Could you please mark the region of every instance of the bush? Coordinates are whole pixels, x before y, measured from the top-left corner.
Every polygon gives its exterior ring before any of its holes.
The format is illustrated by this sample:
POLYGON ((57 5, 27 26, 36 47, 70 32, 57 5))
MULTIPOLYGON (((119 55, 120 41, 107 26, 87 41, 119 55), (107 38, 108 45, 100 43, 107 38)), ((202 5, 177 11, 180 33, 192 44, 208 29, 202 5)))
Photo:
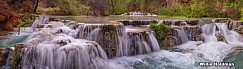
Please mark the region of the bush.
POLYGON ((192 9, 189 5, 189 7, 183 7, 183 6, 179 4, 177 5, 176 6, 172 8, 164 7, 160 8, 158 12, 158 15, 165 16, 182 16, 189 17, 193 17, 193 14, 192 9))
POLYGON ((18 34, 20 34, 20 31, 21 27, 26 26, 24 25, 29 24, 33 22, 35 20, 30 19, 29 16, 25 15, 24 16, 24 17, 18 21, 18 25, 17 26, 18 30, 18 34))
POLYGON ((77 11, 79 6, 81 5, 78 3, 81 3, 77 0, 59 0, 58 3, 59 1, 58 7, 62 13, 69 15, 79 15, 78 11, 77 11))
POLYGON ((166 37, 169 33, 170 32, 172 32, 172 28, 163 24, 154 24, 154 23, 150 25, 150 28, 154 30, 157 38, 158 39, 160 40, 166 37))

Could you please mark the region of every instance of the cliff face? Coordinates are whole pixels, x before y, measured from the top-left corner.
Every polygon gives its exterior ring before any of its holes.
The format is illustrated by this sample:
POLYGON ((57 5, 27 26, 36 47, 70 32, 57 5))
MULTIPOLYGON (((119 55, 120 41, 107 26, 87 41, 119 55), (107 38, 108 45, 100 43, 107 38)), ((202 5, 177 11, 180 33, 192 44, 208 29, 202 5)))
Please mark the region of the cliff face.
POLYGON ((0 10, 1 8, 0 13, 0 34, 2 30, 3 31, 12 31, 14 26, 17 25, 18 18, 21 16, 15 14, 7 4, 1 0, 0 3, 0 10))

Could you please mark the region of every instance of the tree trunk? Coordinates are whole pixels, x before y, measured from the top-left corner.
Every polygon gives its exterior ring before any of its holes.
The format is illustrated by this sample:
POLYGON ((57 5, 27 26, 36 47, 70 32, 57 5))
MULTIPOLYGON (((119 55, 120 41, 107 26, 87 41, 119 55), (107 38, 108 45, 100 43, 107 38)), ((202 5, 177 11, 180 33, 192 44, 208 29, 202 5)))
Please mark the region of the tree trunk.
POLYGON ((38 0, 34 0, 36 1, 35 4, 34 11, 36 14, 37 10, 39 1, 38 0))
POLYGON ((113 0, 111 0, 112 13, 114 16, 115 14, 115 5, 113 0))

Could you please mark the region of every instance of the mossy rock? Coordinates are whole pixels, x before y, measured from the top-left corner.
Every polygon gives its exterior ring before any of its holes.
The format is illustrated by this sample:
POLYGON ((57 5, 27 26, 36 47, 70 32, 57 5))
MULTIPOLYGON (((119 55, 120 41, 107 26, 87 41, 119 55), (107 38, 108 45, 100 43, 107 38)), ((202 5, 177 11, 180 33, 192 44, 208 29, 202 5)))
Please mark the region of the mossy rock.
POLYGON ((173 33, 173 28, 170 27, 163 24, 151 24, 150 27, 152 29, 155 31, 156 37, 159 43, 161 48, 164 46, 167 46, 165 47, 169 46, 173 46, 174 45, 173 40, 173 35, 172 37, 173 33))
POLYGON ((22 59, 20 58, 21 56, 21 51, 23 47, 24 49, 24 44, 23 43, 19 43, 14 46, 15 49, 13 54, 12 59, 10 63, 12 68, 15 69, 22 69, 20 68, 19 67, 20 63, 22 59))
POLYGON ((160 44, 161 48, 170 47, 175 46, 175 44, 173 40, 173 36, 169 35, 167 36, 162 40, 160 40, 160 44))
POLYGON ((221 41, 227 43, 226 39, 225 38, 222 34, 221 34, 217 35, 218 42, 219 41, 221 41))

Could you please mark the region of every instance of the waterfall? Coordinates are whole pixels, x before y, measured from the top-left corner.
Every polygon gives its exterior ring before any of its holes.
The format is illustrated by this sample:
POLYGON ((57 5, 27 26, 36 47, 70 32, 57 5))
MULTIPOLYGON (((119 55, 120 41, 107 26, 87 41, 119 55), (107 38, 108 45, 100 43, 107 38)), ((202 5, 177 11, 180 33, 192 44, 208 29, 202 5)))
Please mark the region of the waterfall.
POLYGON ((131 31, 127 31, 127 37, 126 41, 128 49, 129 49, 128 51, 129 53, 127 54, 131 55, 135 55, 149 53, 156 51, 159 51, 160 49, 160 47, 153 33, 154 32, 139 32, 131 31))
POLYGON ((232 30, 229 30, 227 24, 223 23, 212 23, 210 24, 206 24, 201 27, 202 31, 202 35, 204 38, 205 42, 216 42, 218 41, 217 36, 218 35, 223 35, 226 41, 229 42, 239 42, 240 40, 240 34, 239 34, 236 32, 232 30))
POLYGON ((181 29, 176 29, 180 38, 180 40, 181 44, 185 43, 189 41, 189 39, 184 29, 183 28, 181 29))
POLYGON ((240 35, 236 32, 234 31, 229 30, 227 24, 223 23, 215 23, 216 25, 219 29, 220 34, 223 34, 225 39, 226 39, 227 42, 239 42, 240 35))
POLYGON ((202 34, 201 34, 203 37, 205 42, 217 42, 218 41, 216 35, 215 37, 216 33, 216 27, 214 23, 210 23, 212 24, 206 24, 201 27, 202 31, 202 34))
POLYGON ((35 30, 38 24, 42 24, 47 22, 48 20, 49 22, 49 18, 48 17, 40 16, 39 18, 35 19, 35 20, 32 24, 31 28, 34 30, 35 30))
POLYGON ((0 69, 9 69, 10 67, 10 60, 13 53, 13 49, 9 48, 2 48, 1 50, 0 48, 0 52, 1 64, 0 69), (2 61, 3 61, 3 62, 2 63, 2 61))
POLYGON ((21 49, 21 55, 18 55, 22 58, 18 67, 22 68, 23 69, 33 69, 31 68, 40 69, 99 69, 107 69, 108 65, 107 66, 107 61, 108 59, 106 54, 102 48, 99 44, 95 42, 82 39, 75 39, 72 37, 67 35, 73 30, 67 29, 66 25, 58 24, 58 22, 52 22, 52 26, 56 24, 58 26, 53 26, 53 28, 44 28, 41 30, 32 34, 29 40, 24 44, 24 48, 21 49), (59 31, 62 30, 62 32, 59 31))
POLYGON ((152 49, 155 51, 159 51, 160 49, 159 43, 158 42, 153 33, 146 33, 149 35, 149 39, 150 39, 152 45, 152 49))
POLYGON ((22 59, 22 68, 34 68, 41 69, 39 68, 56 69, 98 69, 96 68, 104 69, 108 69, 106 68, 107 66, 106 62, 107 58, 106 55, 103 50, 97 43, 84 40, 70 40, 66 38, 70 38, 72 37, 60 36, 55 36, 51 42, 52 43, 43 43, 32 46, 31 45, 31 41, 29 46, 29 44, 27 44, 27 47, 23 49, 22 54, 23 52, 22 59), (62 41, 67 41, 66 43, 62 41))
MULTIPOLYGON (((130 29, 127 29, 123 24, 117 23, 108 25, 104 24, 105 25, 97 24, 90 24, 86 23, 88 24, 80 24, 75 30, 71 35, 72 36, 75 38, 81 39, 85 39, 89 40, 94 41, 100 44, 101 46, 106 52, 109 58, 117 57, 122 56, 129 56, 133 55, 149 53, 151 52, 160 50, 160 47, 153 33, 151 32, 146 32, 148 33, 142 32, 135 32, 137 31, 129 32, 125 32, 130 29)), ((70 22, 67 22, 66 26, 67 24, 71 29, 73 26, 74 25, 70 22)), ((137 28, 133 30, 139 30, 139 28, 137 28)), ((147 30, 142 30, 145 31, 147 30)), ((132 28, 134 28, 133 26, 132 28)))
POLYGON ((11 56, 13 53, 13 49, 12 49, 8 51, 8 56, 6 62, 6 66, 10 66, 9 63, 10 65, 10 60, 11 56))
POLYGON ((187 42, 191 40, 189 38, 193 37, 191 36, 192 34, 191 35, 191 30, 186 29, 188 28, 188 27, 186 22, 180 22, 172 21, 171 24, 168 25, 170 26, 173 28, 173 32, 172 36, 173 34, 172 38, 173 42, 175 45, 179 45, 187 42), (180 24, 177 24, 178 23, 180 24))
POLYGON ((97 37, 99 33, 99 31, 102 29, 98 28, 94 29, 94 30, 90 32, 90 36, 89 34, 87 39, 90 40, 97 41, 98 38, 97 37))

